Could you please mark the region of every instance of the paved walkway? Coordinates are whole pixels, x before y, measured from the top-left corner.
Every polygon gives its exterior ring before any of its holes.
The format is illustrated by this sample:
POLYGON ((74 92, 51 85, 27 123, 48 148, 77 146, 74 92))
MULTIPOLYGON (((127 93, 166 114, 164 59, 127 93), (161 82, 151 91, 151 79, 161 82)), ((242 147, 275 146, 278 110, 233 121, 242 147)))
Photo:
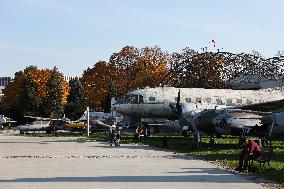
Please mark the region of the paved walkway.
POLYGON ((185 155, 155 150, 145 146, 123 145, 119 147, 110 147, 107 143, 95 142, 83 142, 78 140, 67 138, 40 138, 17 136, 0 136, 0 188, 11 189, 17 188, 26 189, 44 188, 73 189, 93 188, 108 189, 146 189, 191 188, 222 188, 227 189, 242 188, 259 189, 264 187, 240 175, 234 175, 207 162, 193 159, 185 155))

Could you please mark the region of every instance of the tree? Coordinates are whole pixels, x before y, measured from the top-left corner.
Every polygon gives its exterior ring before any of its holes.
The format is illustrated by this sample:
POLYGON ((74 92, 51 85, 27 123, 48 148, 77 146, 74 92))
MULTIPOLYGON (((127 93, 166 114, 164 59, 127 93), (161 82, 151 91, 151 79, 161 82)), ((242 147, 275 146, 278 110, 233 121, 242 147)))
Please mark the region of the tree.
POLYGON ((62 74, 58 72, 56 68, 52 70, 46 69, 39 69, 35 66, 30 66, 25 69, 21 71, 15 73, 15 78, 8 85, 4 90, 4 96, 1 101, 1 107, 2 111, 4 111, 6 115, 12 118, 21 122, 24 115, 29 115, 45 117, 50 117, 51 110, 58 111, 58 115, 62 115, 64 106, 65 106, 67 101, 67 97, 69 93, 69 87, 62 74))
POLYGON ((48 105, 50 107, 50 111, 54 113, 56 117, 60 117, 63 115, 64 109, 63 94, 63 88, 62 79, 63 81, 62 75, 58 72, 56 67, 54 67, 52 71, 52 73, 48 83, 49 89, 48 93, 49 93, 47 100, 48 103, 45 105, 48 105))
POLYGON ((28 74, 24 77, 21 91, 20 102, 20 108, 22 111, 23 115, 28 115, 32 116, 37 115, 37 114, 39 110, 39 100, 37 96, 37 88, 36 84, 30 74, 28 74))
POLYGON ((116 92, 112 85, 109 85, 108 91, 107 92, 107 96, 105 98, 103 105, 103 111, 106 113, 110 113, 111 111, 111 105, 112 107, 111 103, 111 99, 114 97, 116 97, 116 92))
POLYGON ((105 98, 107 95, 108 87, 112 82, 112 75, 111 77, 112 72, 116 72, 116 68, 112 65, 104 61, 100 61, 96 63, 92 69, 88 68, 84 73, 81 81, 86 93, 87 99, 87 103, 90 107, 91 109, 95 109, 98 111, 102 111, 105 98))
POLYGON ((2 108, 5 113, 8 117, 10 117, 15 120, 20 120, 23 114, 22 114, 20 109, 19 108, 20 97, 24 74, 22 71, 15 73, 15 77, 13 81, 9 83, 3 91, 4 95, 2 100, 1 103, 2 108))
POLYGON ((117 71, 114 82, 117 93, 120 96, 124 96, 128 92, 135 89, 139 88, 150 87, 157 87, 169 71, 167 67, 170 59, 170 55, 166 52, 164 52, 157 46, 151 47, 147 47, 140 49, 134 48, 136 47, 126 46, 118 53, 113 54, 110 59, 110 63, 114 64, 117 69, 117 71))
POLYGON ((206 88, 225 88, 226 86, 225 82, 222 78, 222 72, 223 68, 227 63, 222 54, 211 53, 209 52, 203 53, 199 53, 189 48, 185 48, 181 53, 173 53, 172 57, 172 61, 170 65, 171 69, 171 74, 165 83, 165 84, 169 86, 180 87, 185 87, 206 88))
POLYGON ((161 80, 168 72, 167 64, 170 57, 168 53, 164 52, 158 47, 147 47, 140 49, 130 46, 126 46, 119 52, 112 55, 109 62, 100 61, 95 64, 93 68, 85 70, 82 79, 82 83, 86 91, 87 102, 92 109, 108 111, 110 106, 107 103, 110 96, 110 89, 115 91, 115 97, 122 97, 128 92, 135 89, 146 87, 146 86, 153 87, 159 86, 161 80))
POLYGON ((65 110, 66 116, 73 120, 75 120, 81 117, 81 116, 84 112, 86 109, 86 98, 84 88, 79 79, 76 77, 75 79, 71 79, 69 82, 70 91, 68 96, 67 99, 67 104, 65 108, 65 110))

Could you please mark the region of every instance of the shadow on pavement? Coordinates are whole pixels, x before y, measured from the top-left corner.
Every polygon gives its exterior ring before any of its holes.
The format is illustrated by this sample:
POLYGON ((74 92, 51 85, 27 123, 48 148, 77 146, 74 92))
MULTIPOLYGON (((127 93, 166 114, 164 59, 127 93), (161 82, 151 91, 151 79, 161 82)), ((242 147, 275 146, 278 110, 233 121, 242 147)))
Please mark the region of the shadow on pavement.
POLYGON ((70 183, 77 182, 197 182, 220 183, 247 183, 246 179, 239 179, 235 175, 223 174, 219 174, 219 175, 215 173, 215 175, 198 175, 166 176, 109 176, 87 177, 62 177, 40 178, 21 178, 9 180, 0 180, 0 183, 6 182, 7 183, 22 182, 26 182, 30 183, 35 182, 45 183, 52 182, 72 182, 70 183))

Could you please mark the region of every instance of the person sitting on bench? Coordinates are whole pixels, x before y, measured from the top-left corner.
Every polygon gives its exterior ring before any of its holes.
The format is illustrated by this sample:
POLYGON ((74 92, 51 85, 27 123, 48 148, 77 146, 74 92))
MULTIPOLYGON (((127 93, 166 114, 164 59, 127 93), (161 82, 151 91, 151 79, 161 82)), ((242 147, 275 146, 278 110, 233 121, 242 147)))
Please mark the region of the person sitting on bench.
POLYGON ((245 141, 244 139, 243 146, 243 150, 241 152, 239 160, 239 167, 238 167, 234 170, 238 171, 242 171, 247 170, 248 166, 248 161, 252 159, 256 159, 260 157, 261 155, 261 150, 258 144, 252 140, 245 141))

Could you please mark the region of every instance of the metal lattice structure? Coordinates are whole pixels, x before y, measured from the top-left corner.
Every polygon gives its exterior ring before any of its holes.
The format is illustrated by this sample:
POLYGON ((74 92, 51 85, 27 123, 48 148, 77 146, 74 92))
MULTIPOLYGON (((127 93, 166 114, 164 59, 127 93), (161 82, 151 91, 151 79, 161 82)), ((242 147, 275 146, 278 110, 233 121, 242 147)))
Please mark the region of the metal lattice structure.
POLYGON ((260 75, 266 78, 270 78, 273 77, 278 78, 284 75, 284 56, 280 55, 272 58, 265 58, 258 53, 248 54, 243 53, 239 54, 236 54, 228 52, 207 52, 199 53, 185 48, 185 51, 181 54, 174 54, 170 67, 170 71, 164 78, 161 83, 162 86, 187 87, 221 88, 229 88, 226 82, 242 75, 247 75, 251 74, 260 75))

